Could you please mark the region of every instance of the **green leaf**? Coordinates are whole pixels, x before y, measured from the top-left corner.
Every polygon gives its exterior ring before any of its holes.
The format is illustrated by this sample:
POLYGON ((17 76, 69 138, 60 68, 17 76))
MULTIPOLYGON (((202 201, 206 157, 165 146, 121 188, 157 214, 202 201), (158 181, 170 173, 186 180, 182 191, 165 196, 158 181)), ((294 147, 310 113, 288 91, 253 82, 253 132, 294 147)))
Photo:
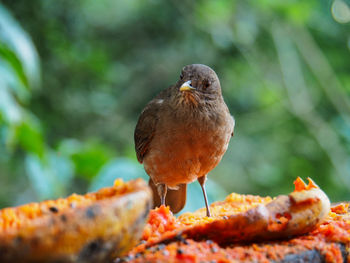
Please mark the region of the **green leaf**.
POLYGON ((73 139, 72 139, 62 141, 60 147, 59 145, 58 152, 63 155, 69 156, 74 163, 77 175, 89 180, 93 178, 98 173, 102 166, 112 159, 113 155, 113 151, 106 146, 96 141, 92 140, 82 143, 78 141, 73 139))
POLYGON ((4 122, 8 124, 15 124, 19 123, 22 119, 22 115, 21 108, 20 106, 6 87, 2 85, 2 81, 0 78, 0 115, 4 122))
POLYGON ((22 64, 16 56, 14 52, 7 46, 3 43, 0 42, 0 56, 2 59, 2 60, 7 62, 14 71, 13 75, 16 75, 20 81, 24 84, 24 86, 28 87, 28 83, 27 78, 23 70, 22 64))
POLYGON ((35 121, 34 118, 27 118, 26 120, 17 127, 17 139, 19 144, 24 150, 35 154, 40 157, 44 156, 45 143, 43 138, 41 128, 38 122, 35 121))
MULTIPOLYGON (((26 85, 26 80, 24 75, 19 70, 15 68, 11 61, 5 58, 5 59, 0 59, 0 77, 1 75, 0 84, 0 88, 6 89, 7 88, 9 92, 11 91, 16 97, 20 102, 24 103, 28 102, 30 95, 28 88, 26 85)), ((8 54, 13 54, 10 50, 6 50, 7 55, 8 54)), ((0 44, 0 51, 1 53, 1 42, 0 44)), ((1 54, 0 53, 0 58, 1 58, 1 54)))
POLYGON ((10 61, 19 74, 23 78, 25 77, 26 81, 24 83, 29 83, 29 86, 39 86, 40 76, 39 59, 35 48, 30 38, 27 34, 15 20, 4 6, 0 4, 0 40, 1 44, 0 49, 0 55, 10 61), (4 54, 4 50, 6 50, 9 49, 13 51, 13 56, 8 53, 4 54))

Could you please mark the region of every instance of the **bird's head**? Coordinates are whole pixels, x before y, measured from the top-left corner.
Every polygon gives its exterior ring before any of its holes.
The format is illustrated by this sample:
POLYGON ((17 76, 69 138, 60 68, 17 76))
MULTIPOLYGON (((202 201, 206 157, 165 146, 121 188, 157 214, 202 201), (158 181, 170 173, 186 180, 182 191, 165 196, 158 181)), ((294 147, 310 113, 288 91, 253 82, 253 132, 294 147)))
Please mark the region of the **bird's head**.
POLYGON ((215 72, 209 67, 205 65, 199 64, 191 64, 193 65, 188 65, 183 68, 178 81, 175 86, 177 90, 178 97, 180 101, 185 103, 189 103, 193 105, 197 105, 205 103, 216 100, 221 98, 221 89, 219 80, 215 72))

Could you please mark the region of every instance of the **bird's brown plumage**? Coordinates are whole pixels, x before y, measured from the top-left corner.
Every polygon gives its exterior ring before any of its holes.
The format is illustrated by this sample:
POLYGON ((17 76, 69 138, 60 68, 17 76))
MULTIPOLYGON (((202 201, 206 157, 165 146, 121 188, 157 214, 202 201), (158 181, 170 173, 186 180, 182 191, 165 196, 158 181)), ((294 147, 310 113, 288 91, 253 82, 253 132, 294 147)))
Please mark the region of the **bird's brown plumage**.
MULTIPOLYGON (((146 105, 140 116, 134 134, 136 154, 139 162, 143 163, 147 173, 151 178, 150 184, 155 193, 164 196, 169 188, 165 204, 170 205, 173 212, 177 212, 183 208, 186 200, 186 185, 198 179, 205 193, 204 183, 206 176, 220 161, 226 150, 234 128, 234 121, 222 97, 220 83, 216 73, 209 67, 199 64, 193 64, 183 68, 180 78, 176 84, 164 90, 146 105), (193 88, 180 90, 184 83, 189 83, 193 88)), ((158 200, 155 197, 156 205, 158 200)))

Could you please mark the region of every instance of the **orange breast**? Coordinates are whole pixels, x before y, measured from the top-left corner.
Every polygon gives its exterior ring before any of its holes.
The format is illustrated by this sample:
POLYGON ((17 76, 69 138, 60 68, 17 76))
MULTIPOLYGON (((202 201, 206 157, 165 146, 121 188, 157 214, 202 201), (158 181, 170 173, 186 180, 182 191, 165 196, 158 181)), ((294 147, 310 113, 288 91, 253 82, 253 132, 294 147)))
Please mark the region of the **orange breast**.
POLYGON ((152 141, 149 151, 144 160, 145 170, 151 177, 155 183, 164 183, 170 187, 174 187, 181 183, 188 183, 192 182, 198 178, 205 175, 213 169, 220 161, 227 148, 231 136, 223 127, 211 130, 202 131, 195 127, 187 127, 179 125, 173 125, 172 127, 158 131, 152 141))

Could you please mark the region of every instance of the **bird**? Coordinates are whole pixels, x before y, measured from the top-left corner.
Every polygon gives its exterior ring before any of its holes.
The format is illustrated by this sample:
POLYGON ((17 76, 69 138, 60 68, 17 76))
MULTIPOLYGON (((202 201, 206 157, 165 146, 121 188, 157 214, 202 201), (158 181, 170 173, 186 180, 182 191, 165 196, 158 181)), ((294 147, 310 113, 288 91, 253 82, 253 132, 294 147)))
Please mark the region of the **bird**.
POLYGON ((153 192, 154 206, 169 205, 172 212, 176 213, 182 210, 185 205, 187 196, 187 184, 198 181, 202 189, 206 210, 206 216, 211 216, 205 185, 208 173, 218 165, 227 149, 234 132, 235 121, 223 99, 219 78, 213 69, 203 64, 192 64, 184 67, 177 82, 173 85, 163 90, 145 106, 138 119, 134 133, 135 150, 138 161, 143 165, 146 172, 150 177, 149 184, 153 192))

